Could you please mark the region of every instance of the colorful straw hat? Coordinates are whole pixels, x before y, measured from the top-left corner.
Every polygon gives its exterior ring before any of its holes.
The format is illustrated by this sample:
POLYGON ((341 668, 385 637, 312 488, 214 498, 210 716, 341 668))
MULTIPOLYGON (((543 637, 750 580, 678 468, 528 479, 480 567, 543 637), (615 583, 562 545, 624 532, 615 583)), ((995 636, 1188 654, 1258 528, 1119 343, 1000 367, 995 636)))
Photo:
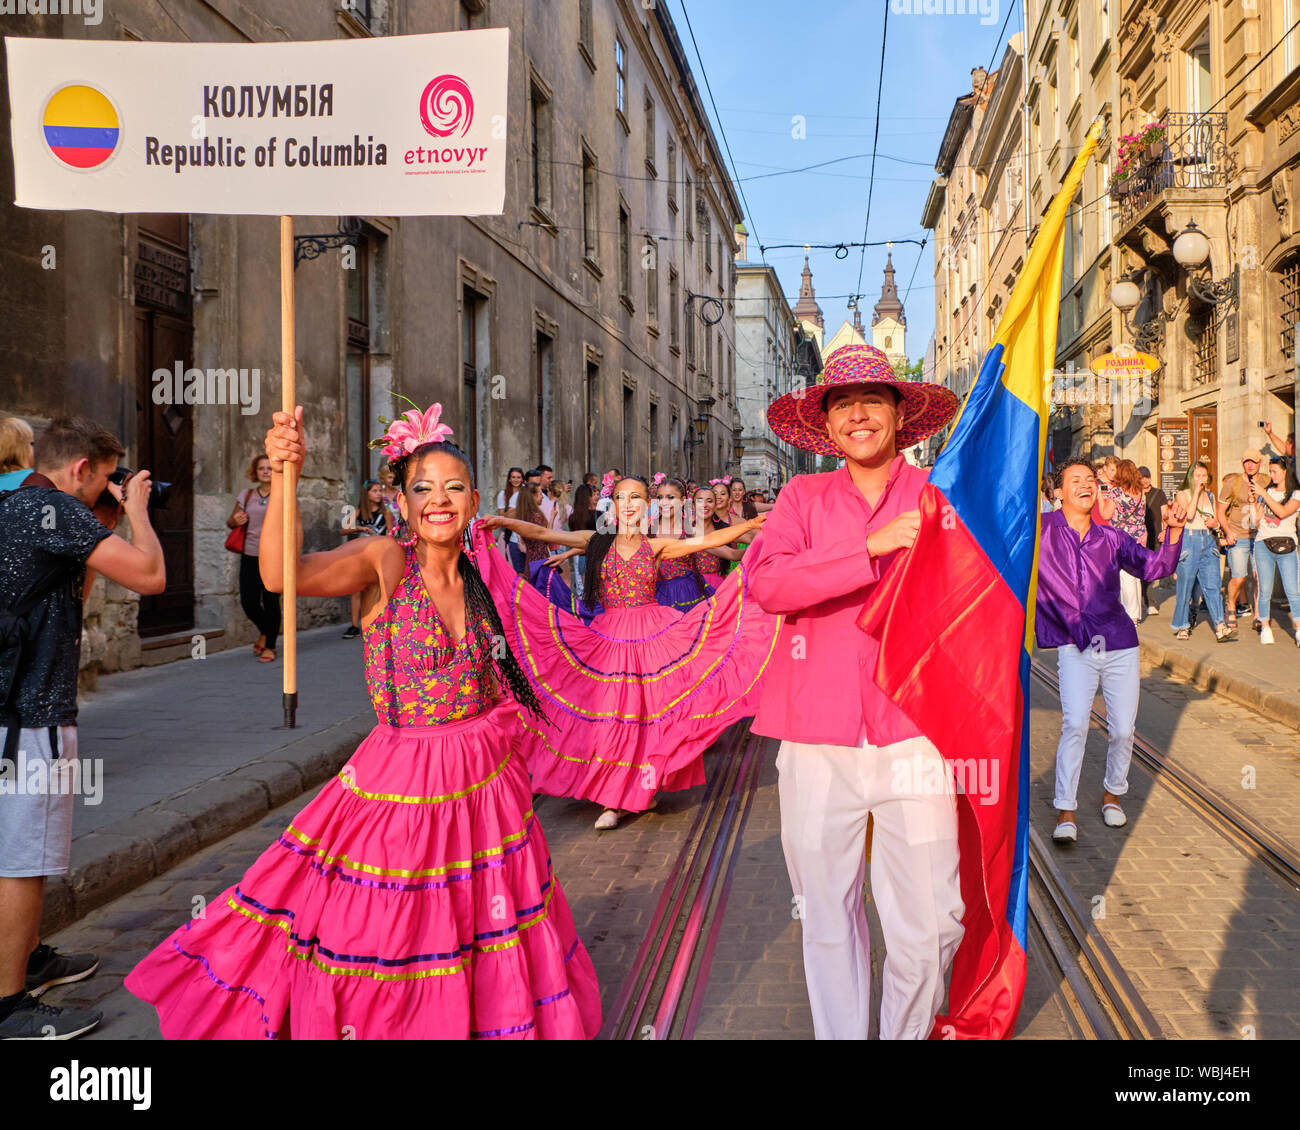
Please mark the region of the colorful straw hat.
POLYGON ((958 407, 958 399, 950 389, 934 383, 900 380, 883 352, 867 345, 850 345, 834 350, 816 384, 796 389, 773 402, 767 411, 768 425, 779 438, 799 448, 821 454, 843 457, 843 452, 826 433, 825 393, 835 386, 877 383, 888 385, 902 396, 900 407, 905 420, 896 433, 895 446, 900 451, 912 446, 943 428, 953 417, 958 407))

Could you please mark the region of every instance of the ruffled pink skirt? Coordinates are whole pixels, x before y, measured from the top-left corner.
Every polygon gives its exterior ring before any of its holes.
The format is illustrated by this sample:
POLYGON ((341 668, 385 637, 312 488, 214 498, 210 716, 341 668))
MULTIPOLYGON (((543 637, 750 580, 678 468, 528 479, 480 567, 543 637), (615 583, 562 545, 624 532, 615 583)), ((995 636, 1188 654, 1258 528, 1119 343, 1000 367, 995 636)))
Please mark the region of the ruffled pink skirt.
POLYGON ((712 597, 685 613, 656 604, 608 610, 587 624, 556 606, 519 577, 480 531, 474 535, 475 560, 501 615, 508 642, 533 685, 552 725, 521 714, 525 735, 524 750, 535 793, 592 800, 611 808, 644 811, 658 792, 690 788, 704 781, 702 754, 728 726, 756 712, 761 680, 777 642, 782 618, 764 612, 747 592, 744 567, 725 579, 712 597))
POLYGON ((167 1039, 272 1039, 287 1021, 294 1039, 594 1038, 602 1012, 595 973, 553 872, 544 836, 532 808, 516 704, 508 701, 466 721, 430 727, 375 727, 341 771, 234 885, 150 953, 125 979, 127 989, 156 1008, 167 1039))

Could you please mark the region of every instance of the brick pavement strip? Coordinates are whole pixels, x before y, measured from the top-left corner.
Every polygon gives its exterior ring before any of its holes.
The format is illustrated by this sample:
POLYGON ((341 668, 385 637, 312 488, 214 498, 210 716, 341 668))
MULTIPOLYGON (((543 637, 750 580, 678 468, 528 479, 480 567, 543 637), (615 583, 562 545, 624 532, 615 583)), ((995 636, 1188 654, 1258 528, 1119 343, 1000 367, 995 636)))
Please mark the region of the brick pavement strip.
MULTIPOLYGON (((1124 804, 1130 822, 1121 830, 1104 827, 1099 812, 1105 753, 1105 734, 1094 727, 1089 736, 1080 785, 1080 840, 1074 847, 1052 849, 1082 903, 1101 895, 1105 913, 1094 926, 1142 991, 1144 999, 1170 1038, 1239 1039, 1248 1027, 1261 1039, 1291 1038, 1300 999, 1300 896, 1209 826, 1135 763, 1124 804)), ((1188 710, 1169 725, 1169 702, 1151 703, 1144 693, 1138 719, 1139 733, 1154 724, 1166 725, 1176 758, 1208 779, 1215 759, 1231 762, 1232 736, 1188 710)), ((1031 821, 1046 838, 1056 818, 1051 805, 1060 714, 1057 697, 1035 684, 1031 699, 1031 821)), ((1300 776, 1295 772, 1294 753, 1279 754, 1269 763, 1270 803, 1293 814, 1300 805, 1300 776)), ((1251 724, 1263 733, 1276 725, 1257 717, 1251 724)), ((1143 684, 1168 678, 1156 671, 1143 684)))

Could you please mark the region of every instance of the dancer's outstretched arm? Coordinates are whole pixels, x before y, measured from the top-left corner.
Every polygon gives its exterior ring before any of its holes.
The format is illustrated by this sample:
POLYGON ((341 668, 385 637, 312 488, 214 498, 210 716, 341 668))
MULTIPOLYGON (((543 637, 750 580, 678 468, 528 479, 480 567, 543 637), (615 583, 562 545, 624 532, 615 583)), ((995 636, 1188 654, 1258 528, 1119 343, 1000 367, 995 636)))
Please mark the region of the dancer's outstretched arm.
MULTIPOLYGON (((361 592, 372 585, 378 585, 385 596, 399 583, 404 567, 404 551, 392 537, 361 538, 327 551, 302 555, 302 530, 300 522, 294 533, 299 552, 297 570, 297 591, 299 596, 338 596, 361 592)), ((278 593, 283 591, 283 517, 284 463, 291 463, 302 469, 307 442, 302 426, 302 409, 300 405, 292 418, 285 412, 274 412, 273 425, 266 435, 266 452, 272 466, 271 493, 263 523, 259 548, 259 571, 267 590, 278 593)))
POLYGON ((708 534, 676 539, 658 538, 650 538, 652 551, 658 557, 664 559, 680 558, 702 550, 709 550, 717 547, 726 546, 751 532, 760 530, 766 519, 766 514, 761 514, 755 518, 720 530, 712 531, 708 534))
POLYGON ((554 529, 512 518, 495 515, 489 515, 479 519, 479 524, 485 529, 505 528, 528 539, 556 544, 578 549, 585 549, 594 531, 574 531, 554 529))

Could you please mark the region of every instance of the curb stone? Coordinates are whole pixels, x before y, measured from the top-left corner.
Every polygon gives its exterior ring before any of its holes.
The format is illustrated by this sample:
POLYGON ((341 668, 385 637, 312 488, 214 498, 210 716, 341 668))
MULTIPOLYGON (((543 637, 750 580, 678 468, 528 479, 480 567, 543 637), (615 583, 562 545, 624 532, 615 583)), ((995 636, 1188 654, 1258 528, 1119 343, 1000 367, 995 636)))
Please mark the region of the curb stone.
POLYGON ((275 808, 305 794, 338 772, 375 723, 369 708, 240 767, 175 794, 103 828, 81 835, 73 841, 68 874, 47 877, 40 932, 43 937, 67 926, 96 908, 164 873, 199 850, 253 824, 275 808))

